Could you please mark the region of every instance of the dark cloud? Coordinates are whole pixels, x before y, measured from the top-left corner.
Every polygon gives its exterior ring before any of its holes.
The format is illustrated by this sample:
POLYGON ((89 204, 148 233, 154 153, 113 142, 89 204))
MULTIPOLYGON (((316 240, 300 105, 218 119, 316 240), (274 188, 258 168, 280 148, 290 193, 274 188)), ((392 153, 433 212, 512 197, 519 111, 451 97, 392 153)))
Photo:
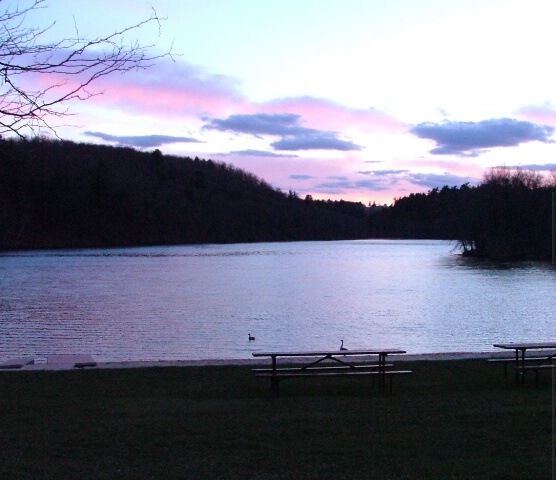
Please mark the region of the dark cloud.
POLYGON ((166 144, 181 143, 204 143, 193 138, 158 135, 130 136, 118 136, 97 132, 85 132, 85 135, 98 138, 110 142, 116 143, 123 146, 130 146, 142 148, 148 148, 159 147, 166 144))
POLYGON ((390 185, 382 179, 368 179, 355 181, 347 179, 337 179, 334 181, 330 181, 319 183, 313 188, 320 193, 337 194, 347 190, 362 190, 360 189, 371 191, 385 191, 390 189, 390 185))
POLYGON ((356 173, 366 175, 378 176, 382 176, 399 175, 408 172, 408 170, 375 170, 371 171, 360 171, 356 173))
POLYGON ((339 139, 334 132, 317 132, 315 133, 307 133, 299 135, 286 137, 270 144, 274 149, 280 151, 285 150, 289 151, 310 150, 327 150, 348 151, 361 150, 361 147, 352 142, 339 139))
POLYGON ((430 151, 431 154, 449 154, 461 156, 478 156, 486 149, 496 147, 506 147, 517 146, 524 142, 539 141, 545 143, 553 143, 552 137, 555 128, 545 125, 539 125, 529 122, 506 118, 486 120, 479 122, 455 122, 433 123, 422 123, 411 128, 410 132, 421 138, 429 139, 436 142, 437 147, 430 151))
POLYGON ((255 156, 258 157, 273 157, 292 158, 296 158, 299 156, 292 154, 280 154, 272 152, 248 149, 248 150, 237 151, 233 151, 228 154, 229 155, 255 156))
POLYGON ((503 165, 492 167, 498 169, 516 169, 536 171, 550 171, 556 169, 556 164, 528 164, 524 165, 515 165, 513 166, 503 165))
POLYGON ((287 113, 281 114, 261 114, 242 114, 232 115, 226 119, 211 119, 204 128, 222 131, 226 131, 256 135, 276 135, 281 136, 302 134, 309 130, 303 127, 299 126, 300 115, 287 113))
POLYGON ((291 174, 288 178, 295 180, 310 180, 308 179, 316 178, 315 177, 308 175, 295 174, 291 174))
POLYGON ((469 177, 463 177, 446 173, 442 174, 422 173, 413 173, 408 170, 381 170, 373 172, 357 172, 366 178, 329 177, 323 182, 317 183, 311 187, 312 191, 324 194, 339 195, 351 190, 364 190, 370 192, 368 193, 390 191, 394 185, 400 191, 406 191, 415 192, 414 188, 407 189, 398 187, 405 183, 409 183, 419 187, 418 191, 423 191, 424 189, 441 188, 447 185, 450 187, 455 186, 459 187, 465 183, 476 184, 481 180, 469 177))
POLYGON ((317 150, 333 150, 346 151, 361 150, 361 147, 352 142, 340 139, 337 132, 323 131, 304 127, 300 125, 301 115, 291 113, 271 114, 260 113, 258 114, 242 114, 232 115, 225 119, 209 119, 207 124, 203 128, 208 129, 261 136, 266 135, 282 137, 281 139, 270 144, 275 150, 282 151, 317 150))
POLYGON ((431 188, 441 188, 445 186, 456 186, 458 187, 466 183, 474 184, 479 182, 479 180, 471 177, 463 177, 446 173, 444 174, 418 173, 408 173, 405 177, 406 180, 411 183, 419 186, 431 188))

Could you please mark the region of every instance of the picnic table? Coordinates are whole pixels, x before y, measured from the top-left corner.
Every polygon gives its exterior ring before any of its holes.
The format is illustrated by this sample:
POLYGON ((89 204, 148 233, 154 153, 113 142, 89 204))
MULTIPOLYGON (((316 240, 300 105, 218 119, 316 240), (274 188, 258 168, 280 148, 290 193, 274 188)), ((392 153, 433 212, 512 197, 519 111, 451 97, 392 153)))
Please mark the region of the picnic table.
POLYGON ((538 382, 538 370, 542 368, 554 368, 554 365, 550 363, 556 355, 556 352, 539 357, 533 357, 537 364, 533 365, 526 365, 526 362, 532 358, 526 356, 526 352, 532 350, 536 351, 543 350, 552 350, 556 349, 556 341, 552 342, 520 342, 496 344, 492 345, 497 348, 516 351, 514 361, 516 383, 519 383, 519 375, 521 374, 522 385, 525 380, 525 372, 528 370, 534 370, 536 375, 536 379, 538 382))
POLYGON ((253 357, 269 357, 272 362, 271 368, 257 368, 252 370, 256 377, 269 378, 271 382, 271 391, 275 394, 279 394, 279 383, 282 379, 289 378, 344 376, 370 376, 374 378, 378 378, 380 389, 384 390, 386 383, 386 378, 390 377, 390 392, 392 388, 392 376, 413 373, 408 370, 390 370, 391 365, 386 363, 387 355, 405 354, 405 350, 381 348, 377 349, 349 350, 336 350, 330 351, 326 350, 289 352, 285 351, 273 352, 253 352, 253 357), (284 366, 278 367, 278 358, 298 358, 307 361, 299 366, 284 366), (369 364, 368 357, 378 356, 369 364))

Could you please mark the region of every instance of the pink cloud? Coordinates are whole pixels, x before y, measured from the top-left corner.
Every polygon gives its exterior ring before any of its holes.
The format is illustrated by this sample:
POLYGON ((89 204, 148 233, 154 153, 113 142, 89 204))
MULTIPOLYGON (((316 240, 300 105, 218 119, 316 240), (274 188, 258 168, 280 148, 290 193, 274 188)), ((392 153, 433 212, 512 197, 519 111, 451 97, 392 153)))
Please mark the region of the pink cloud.
MULTIPOLYGON (((166 119, 193 118, 223 118, 237 114, 295 114, 300 116, 300 126, 330 132, 344 132, 349 136, 353 131, 366 132, 384 131, 395 132, 404 132, 408 130, 408 126, 387 113, 370 108, 366 109, 346 107, 328 100, 307 96, 279 99, 264 103, 251 102, 241 91, 241 83, 229 76, 212 74, 204 69, 186 62, 178 58, 175 62, 165 58, 146 70, 131 71, 123 75, 114 74, 101 78, 90 86, 89 91, 98 95, 88 101, 94 106, 116 110, 130 114, 166 119)), ((53 75, 46 78, 34 78, 35 82, 53 82, 58 81, 53 75)), ((67 83, 66 87, 70 87, 77 84, 67 83)))
MULTIPOLYGON (((87 87, 80 96, 93 95, 87 102, 97 106, 116 109, 129 113, 167 118, 174 118, 182 116, 217 115, 226 115, 245 108, 246 102, 238 90, 237 82, 228 77, 206 74, 201 69, 182 63, 165 61, 149 69, 132 72, 122 75, 114 74, 100 78, 87 87)), ((44 90, 56 84, 56 88, 50 89, 47 99, 79 87, 79 81, 85 81, 86 77, 81 78, 54 74, 48 75, 28 75, 23 79, 25 88, 31 91, 44 90)), ((69 109, 75 108, 68 104, 69 109)))
POLYGON ((239 93, 237 82, 229 77, 208 74, 201 69, 182 62, 173 62, 165 61, 145 71, 132 72, 125 75, 103 79, 99 84, 104 93, 97 101, 133 112, 173 118, 180 116, 223 115, 243 108, 246 102, 243 96, 239 93))
POLYGON ((201 114, 215 114, 227 112, 234 109, 234 105, 241 106, 241 102, 234 101, 229 96, 216 92, 197 91, 185 88, 142 86, 135 85, 123 86, 112 86, 106 90, 102 97, 97 100, 100 104, 106 104, 120 108, 124 111, 159 116, 166 118, 175 118, 181 116, 197 116, 201 114))
POLYGON ((403 196, 403 185, 408 184, 402 174, 367 176, 358 171, 361 165, 360 161, 357 157, 349 155, 345 158, 334 158, 324 159, 319 157, 279 158, 269 158, 264 155, 258 157, 254 155, 243 156, 230 154, 221 158, 239 168, 254 172, 272 185, 285 191, 293 190, 303 197, 308 194, 312 195, 314 199, 346 200, 366 203, 373 200, 379 203, 391 203, 393 196, 403 196))
MULTIPOLYGON (((241 84, 235 79, 227 76, 210 74, 202 68, 187 63, 179 59, 174 62, 166 58, 150 68, 120 75, 115 74, 100 79, 91 86, 90 91, 94 93, 103 93, 90 101, 99 106, 118 109, 133 114, 160 116, 164 118, 193 117, 224 117, 232 114, 279 113, 294 113, 302 116, 303 126, 332 131, 345 131, 353 129, 365 132, 372 132, 377 130, 398 132, 407 131, 408 126, 387 113, 370 108, 366 109, 349 108, 330 101, 308 96, 279 99, 261 104, 249 101, 241 91, 241 84)), ((56 80, 52 77, 48 77, 48 83, 56 80)))
POLYGON ((535 105, 527 106, 523 107, 515 113, 520 117, 533 122, 546 125, 556 125, 556 108, 550 104, 546 104, 542 105, 535 105))
POLYGON ((270 102, 261 106, 264 112, 283 112, 300 114, 313 128, 332 130, 351 128, 365 131, 385 130, 394 132, 407 131, 408 125, 398 120, 387 113, 372 108, 366 109, 355 109, 346 107, 330 101, 308 96, 282 99, 270 102))
MULTIPOLYGON (((227 76, 206 74, 202 69, 183 62, 173 62, 165 60, 145 70, 131 71, 119 76, 117 72, 100 78, 87 87, 87 92, 95 96, 90 101, 100 105, 111 106, 138 113, 171 116, 203 112, 214 114, 224 114, 243 107, 245 99, 239 92, 238 82, 227 76)), ((84 81, 87 77, 65 76, 56 74, 42 75, 29 75, 21 78, 25 88, 33 91, 57 85, 51 93, 71 90, 79 85, 78 81, 84 81)))

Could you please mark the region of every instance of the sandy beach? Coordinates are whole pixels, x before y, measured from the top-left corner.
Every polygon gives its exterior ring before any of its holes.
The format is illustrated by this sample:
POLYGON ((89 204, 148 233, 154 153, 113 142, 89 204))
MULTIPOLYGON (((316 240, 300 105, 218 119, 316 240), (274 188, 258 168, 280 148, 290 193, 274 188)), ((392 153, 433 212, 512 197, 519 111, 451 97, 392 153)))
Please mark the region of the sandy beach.
MULTIPOLYGON (((213 366, 234 366, 257 365, 269 363, 263 359, 257 359, 222 359, 159 361, 129 361, 107 362, 97 362, 94 367, 83 367, 87 369, 118 369, 141 368, 186 367, 213 366)), ((484 359, 496 357, 508 357, 508 352, 490 352, 459 352, 397 355, 389 357, 388 360, 394 362, 462 360, 480 359, 484 359)), ((20 367, 4 368, 0 371, 45 371, 68 370, 77 370, 72 362, 66 363, 47 363, 46 358, 37 358, 31 363, 20 367)), ((285 358, 281 360, 284 363, 293 363, 297 360, 285 358)), ((369 360, 373 360, 372 356, 368 358, 362 357, 362 361, 369 360)))

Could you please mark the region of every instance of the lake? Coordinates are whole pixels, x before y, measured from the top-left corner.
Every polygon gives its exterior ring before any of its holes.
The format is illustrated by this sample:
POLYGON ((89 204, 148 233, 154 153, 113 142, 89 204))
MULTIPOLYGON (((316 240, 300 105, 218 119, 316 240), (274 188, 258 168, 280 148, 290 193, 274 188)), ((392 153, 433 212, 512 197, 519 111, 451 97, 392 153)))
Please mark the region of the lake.
POLYGON ((443 241, 363 240, 359 241, 271 243, 15 252, 0 253, 0 360, 27 355, 41 358, 49 354, 90 353, 99 361, 234 359, 251 358, 251 353, 258 350, 338 349, 343 338, 346 348, 388 347, 405 349, 409 353, 468 352, 490 351, 495 342, 556 340, 556 268, 541 262, 495 263, 458 256, 454 243, 443 241), (257 339, 249 343, 248 333, 257 339))

